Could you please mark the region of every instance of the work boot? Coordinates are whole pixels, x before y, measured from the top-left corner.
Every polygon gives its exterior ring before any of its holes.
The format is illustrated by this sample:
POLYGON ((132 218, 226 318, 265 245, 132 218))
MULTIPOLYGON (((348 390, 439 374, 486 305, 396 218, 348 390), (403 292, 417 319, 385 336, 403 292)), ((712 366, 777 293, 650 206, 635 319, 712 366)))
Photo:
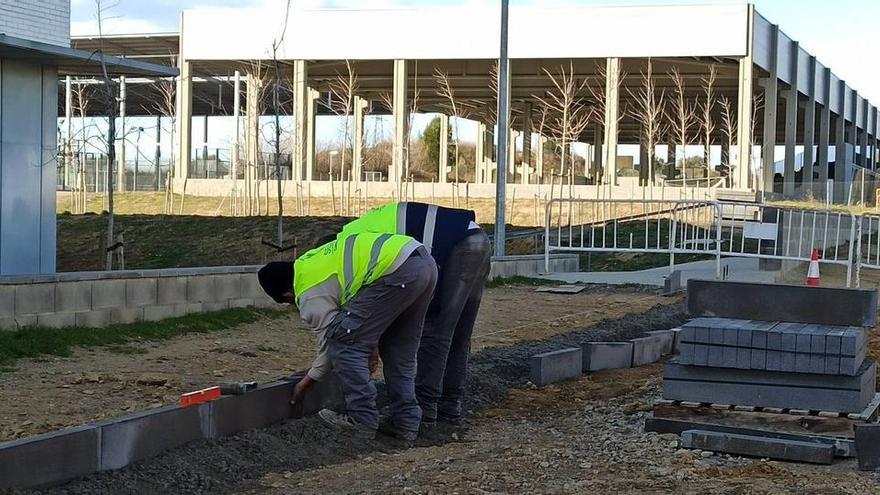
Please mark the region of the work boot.
POLYGON ((437 421, 453 425, 459 425, 462 423, 463 419, 461 415, 447 415, 442 413, 438 413, 437 421))
POLYGON ((418 435, 418 431, 409 431, 398 428, 394 423, 392 419, 389 418, 379 423, 379 432, 396 439, 411 442, 415 441, 418 435))
POLYGON ((376 430, 373 429, 356 421, 347 414, 341 414, 329 409, 323 409, 318 412, 318 416, 327 424, 336 429, 349 433, 355 438, 371 440, 375 438, 376 430))

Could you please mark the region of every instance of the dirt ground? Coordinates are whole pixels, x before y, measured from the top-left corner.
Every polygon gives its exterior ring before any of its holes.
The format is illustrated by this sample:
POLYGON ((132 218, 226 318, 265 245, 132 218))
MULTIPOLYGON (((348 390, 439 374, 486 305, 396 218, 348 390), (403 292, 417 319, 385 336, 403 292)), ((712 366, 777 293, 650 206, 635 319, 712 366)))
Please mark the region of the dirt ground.
MULTIPOLYGON (((459 427, 443 426, 410 449, 384 437, 372 442, 354 441, 325 428, 317 418, 308 418, 211 442, 197 442, 121 471, 104 473, 48 491, 61 494, 110 493, 243 493, 250 494, 327 493, 572 493, 867 494, 880 492, 880 476, 856 471, 853 460, 823 467, 740 458, 680 449, 676 436, 642 433, 644 419, 660 392, 661 365, 589 374, 574 382, 537 389, 528 385, 528 355, 576 342, 625 339, 651 329, 670 328, 686 319, 680 298, 669 298, 635 288, 592 287, 577 296, 534 293, 534 288, 518 286, 488 289, 477 326, 468 389, 470 417, 459 427)), ((144 354, 116 354, 105 349, 78 351, 73 357, 19 362, 18 371, 0 374, 0 416, 5 439, 175 401, 177 393, 221 381, 255 378, 264 381, 307 366, 312 352, 311 336, 298 324, 286 319, 273 319, 216 334, 184 337, 160 344, 141 344, 144 354)), ((874 355, 880 348, 880 334, 870 342, 874 355)))

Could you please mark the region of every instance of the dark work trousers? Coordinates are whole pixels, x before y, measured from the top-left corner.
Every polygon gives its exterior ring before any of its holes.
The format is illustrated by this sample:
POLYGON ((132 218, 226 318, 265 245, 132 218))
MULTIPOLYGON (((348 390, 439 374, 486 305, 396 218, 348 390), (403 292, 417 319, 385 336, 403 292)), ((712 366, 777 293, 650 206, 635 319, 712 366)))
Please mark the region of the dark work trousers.
POLYGON ((327 331, 329 355, 344 392, 348 413, 355 421, 374 429, 378 429, 379 415, 376 404, 376 390, 369 369, 369 357, 377 345, 382 361, 390 404, 390 410, 395 426, 406 431, 417 431, 420 423, 421 413, 415 396, 414 383, 416 371, 416 359, 424 318, 437 281, 437 269, 435 261, 421 248, 395 271, 362 288, 342 309, 327 331))
POLYGON ((449 418, 461 417, 461 406, 467 370, 468 357, 473 330, 490 265, 491 249, 488 237, 482 230, 464 238, 455 245, 444 268, 436 297, 440 297, 440 312, 427 314, 418 355, 416 390, 424 421, 436 421, 438 415, 449 418))

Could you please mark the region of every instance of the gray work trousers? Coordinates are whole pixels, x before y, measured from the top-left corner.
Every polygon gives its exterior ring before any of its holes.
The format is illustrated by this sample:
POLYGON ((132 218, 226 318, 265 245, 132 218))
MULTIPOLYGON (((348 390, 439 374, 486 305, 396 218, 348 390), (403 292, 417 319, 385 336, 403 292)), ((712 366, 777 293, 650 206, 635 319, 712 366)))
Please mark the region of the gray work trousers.
POLYGON ((376 389, 369 370, 369 356, 377 346, 381 357, 390 405, 390 412, 396 428, 407 431, 417 431, 420 423, 421 413, 415 394, 414 385, 416 370, 416 359, 424 318, 437 281, 437 269, 435 261, 422 248, 414 254, 395 271, 362 288, 342 309, 327 330, 329 356, 342 386, 348 413, 356 422, 374 429, 378 429, 379 415, 376 403, 376 389))
POLYGON ((459 418, 462 413, 462 403, 472 334, 490 265, 491 249, 487 235, 481 231, 464 238, 454 246, 445 267, 436 297, 440 298, 440 312, 427 314, 418 353, 416 392, 424 421, 436 421, 438 415, 448 418, 459 418))

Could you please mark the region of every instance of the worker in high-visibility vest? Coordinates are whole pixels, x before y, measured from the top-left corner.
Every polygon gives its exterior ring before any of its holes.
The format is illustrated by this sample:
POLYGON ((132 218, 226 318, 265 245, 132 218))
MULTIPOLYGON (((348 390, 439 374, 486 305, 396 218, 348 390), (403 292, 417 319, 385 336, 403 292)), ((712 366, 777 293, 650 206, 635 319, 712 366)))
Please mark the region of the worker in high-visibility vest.
POLYGON ((272 262, 261 268, 258 274, 259 282, 268 295, 280 303, 296 304, 304 321, 315 331, 318 342, 318 354, 306 376, 295 388, 292 401, 297 402, 313 384, 325 377, 332 367, 341 382, 348 413, 342 414, 325 409, 319 413, 323 420, 360 438, 373 438, 379 426, 379 414, 376 404, 376 390, 371 377, 379 358, 372 358, 377 350, 383 361, 384 374, 391 406, 391 425, 389 433, 406 440, 416 439, 422 415, 415 394, 416 360, 424 318, 437 280, 437 265, 422 244, 408 236, 376 233, 362 233, 340 236, 334 241, 308 251, 293 262, 272 262))
POLYGON ((439 421, 458 423, 462 416, 462 401, 464 392, 471 338, 490 266, 491 249, 488 237, 475 221, 474 211, 412 202, 395 202, 378 207, 344 226, 340 236, 367 232, 401 234, 410 236, 422 243, 437 263, 439 272, 437 287, 427 314, 418 355, 418 368, 416 382, 416 394, 422 410, 422 428, 429 430, 439 421))

